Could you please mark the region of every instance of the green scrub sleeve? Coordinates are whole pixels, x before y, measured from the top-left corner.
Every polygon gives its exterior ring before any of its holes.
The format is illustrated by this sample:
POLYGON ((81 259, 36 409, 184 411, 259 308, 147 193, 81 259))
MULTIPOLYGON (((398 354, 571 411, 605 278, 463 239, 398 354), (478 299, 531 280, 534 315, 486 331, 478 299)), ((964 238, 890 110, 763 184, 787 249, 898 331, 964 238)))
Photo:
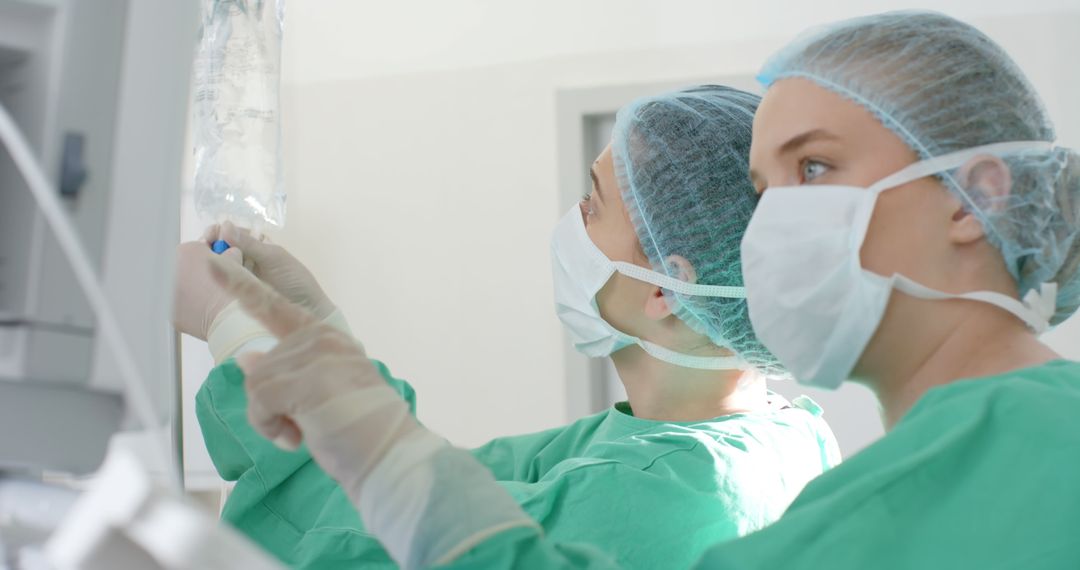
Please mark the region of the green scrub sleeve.
MULTIPOLYGON (((305 447, 293 452, 284 451, 256 433, 247 420, 247 399, 243 387, 244 375, 234 361, 229 360, 213 369, 196 395, 195 410, 209 455, 220 476, 227 481, 236 481, 246 472, 259 466, 261 484, 273 488, 311 458, 305 447)), ((412 415, 416 413, 416 392, 407 382, 394 378, 382 362, 372 361, 386 381, 408 403, 412 415)))
POLYGON ((472 570, 482 568, 512 568, 520 570, 626 570, 610 556, 598 548, 585 544, 556 542, 546 538, 541 530, 532 528, 516 528, 495 535, 483 542, 448 564, 437 567, 446 570, 472 570))
POLYGON ((566 469, 557 469, 540 480, 532 483, 501 481, 502 485, 530 516, 548 530, 544 536, 534 529, 517 529, 494 536, 490 545, 481 544, 452 564, 451 568, 644 568, 687 568, 715 543, 744 534, 745 514, 738 509, 746 489, 740 488, 737 480, 724 490, 730 497, 707 496, 693 481, 698 477, 725 478, 711 463, 702 460, 702 454, 692 449, 679 449, 658 458, 653 465, 639 466, 631 457, 625 462, 608 459, 583 462, 566 469), (606 551, 619 553, 617 561, 595 548, 580 545, 606 545, 606 551), (672 478, 672 471, 680 473, 683 479, 672 478))

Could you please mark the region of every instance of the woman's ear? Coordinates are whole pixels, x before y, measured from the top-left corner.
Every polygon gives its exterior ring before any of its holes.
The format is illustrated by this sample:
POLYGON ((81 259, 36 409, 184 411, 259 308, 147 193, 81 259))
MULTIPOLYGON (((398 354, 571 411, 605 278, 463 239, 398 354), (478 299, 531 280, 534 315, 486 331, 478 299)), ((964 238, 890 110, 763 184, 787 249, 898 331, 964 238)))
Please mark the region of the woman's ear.
MULTIPOLYGON (((696 283, 697 279, 694 267, 686 258, 678 255, 670 255, 665 260, 668 274, 677 279, 689 283, 696 283)), ((671 315, 672 311, 664 295, 662 288, 654 286, 646 302, 645 313, 648 318, 655 320, 661 320, 671 315)))
MULTIPOLYGON (((1004 203, 1003 199, 1009 195, 1013 183, 1009 167, 1001 158, 990 155, 980 155, 971 160, 959 169, 956 175, 957 181, 978 208, 987 213, 993 213, 1004 203)), ((986 233, 981 220, 970 209, 968 205, 954 199, 955 207, 949 234, 954 243, 967 244, 983 238, 986 233)))
POLYGON ((1000 158, 990 155, 980 155, 975 157, 962 166, 957 173, 957 178, 962 187, 970 193, 981 208, 992 210, 1000 204, 1001 200, 1010 194, 1013 183, 1010 167, 1000 158))

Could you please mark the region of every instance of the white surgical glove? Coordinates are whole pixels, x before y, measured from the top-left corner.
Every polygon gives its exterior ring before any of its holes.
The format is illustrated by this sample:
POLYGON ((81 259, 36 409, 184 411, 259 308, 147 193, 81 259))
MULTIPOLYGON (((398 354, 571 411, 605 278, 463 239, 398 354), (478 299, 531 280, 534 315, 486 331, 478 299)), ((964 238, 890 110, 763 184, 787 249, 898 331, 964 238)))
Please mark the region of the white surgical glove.
MULTIPOLYGON (((173 323, 176 330, 202 340, 206 340, 212 324, 217 317, 234 298, 212 278, 207 260, 217 256, 206 241, 194 241, 180 244, 176 249, 176 279, 174 293, 173 323)), ((242 252, 229 250, 222 254, 223 259, 239 267, 242 262, 242 252)))
POLYGON ((228 221, 218 226, 212 226, 208 231, 209 242, 220 239, 228 243, 231 248, 237 248, 243 252, 244 266, 263 282, 290 301, 307 309, 319 319, 325 319, 334 312, 335 306, 323 290, 314 276, 300 261, 284 248, 271 242, 264 236, 257 238, 247 229, 239 228, 228 221))
POLYGON ((518 526, 537 526, 471 455, 454 447, 416 422, 404 401, 385 383, 360 346, 342 332, 281 296, 235 264, 220 259, 209 259, 215 279, 235 297, 246 312, 280 340, 270 352, 242 354, 237 361, 244 372, 251 424, 261 435, 287 449, 295 449, 303 439, 314 459, 338 482, 360 512, 367 529, 377 536, 397 563, 406 569, 446 563, 495 533, 518 526))

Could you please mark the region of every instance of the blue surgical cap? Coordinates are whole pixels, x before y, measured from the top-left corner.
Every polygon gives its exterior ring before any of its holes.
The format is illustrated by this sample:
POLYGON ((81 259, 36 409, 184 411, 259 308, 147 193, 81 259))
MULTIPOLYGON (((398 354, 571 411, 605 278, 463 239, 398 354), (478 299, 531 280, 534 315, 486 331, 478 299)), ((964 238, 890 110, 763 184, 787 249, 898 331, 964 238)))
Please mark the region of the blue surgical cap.
MULTIPOLYGON (((808 31, 769 59, 758 77, 765 87, 785 78, 805 78, 865 107, 923 159, 987 144, 1010 141, 1055 141, 1055 131, 1041 99, 1018 66, 999 45, 970 25, 936 12, 902 11, 850 19, 808 31)), ((1058 283, 1056 324, 1071 315, 1080 303, 1080 155, 1069 149, 1057 147, 1044 151, 1027 151, 999 156, 1010 168, 1013 184, 1007 196, 989 195, 976 188, 965 188, 949 173, 941 179, 982 222, 990 242, 1000 250, 1022 296, 1046 281, 1058 283)))
MULTIPOLYGON (((617 115, 612 137, 612 152, 618 186, 643 250, 655 270, 676 278, 686 278, 681 267, 672 263, 672 256, 680 256, 692 264, 696 284, 743 287, 739 244, 759 198, 750 180, 748 163, 753 119, 760 97, 722 86, 700 86, 676 92, 639 99, 622 108, 617 115)), ((785 375, 777 360, 754 336, 744 299, 690 296, 664 291, 675 316, 717 345, 730 349, 760 371, 774 377, 785 375)))

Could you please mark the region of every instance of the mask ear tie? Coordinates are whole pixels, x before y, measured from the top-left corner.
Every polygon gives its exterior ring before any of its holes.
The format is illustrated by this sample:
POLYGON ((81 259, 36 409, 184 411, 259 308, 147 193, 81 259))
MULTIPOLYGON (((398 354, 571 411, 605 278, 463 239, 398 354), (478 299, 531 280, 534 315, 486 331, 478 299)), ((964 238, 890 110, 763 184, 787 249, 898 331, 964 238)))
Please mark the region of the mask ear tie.
POLYGON ((1024 306, 1041 318, 1045 323, 1041 330, 1035 330, 1040 333, 1048 329, 1050 321, 1056 313, 1057 283, 1041 283, 1038 288, 1029 290, 1023 299, 1024 306))

